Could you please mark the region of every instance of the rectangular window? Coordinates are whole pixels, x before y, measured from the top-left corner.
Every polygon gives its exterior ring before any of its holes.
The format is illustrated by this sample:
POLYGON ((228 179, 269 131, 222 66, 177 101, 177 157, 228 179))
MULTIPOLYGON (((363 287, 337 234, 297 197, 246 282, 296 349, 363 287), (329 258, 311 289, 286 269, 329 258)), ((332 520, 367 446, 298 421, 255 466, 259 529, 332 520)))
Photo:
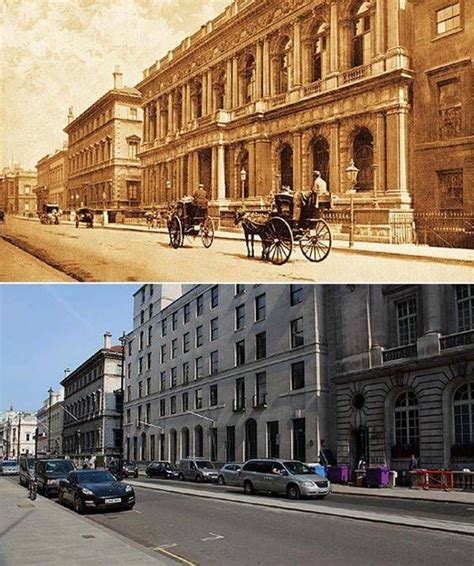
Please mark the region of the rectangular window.
POLYGON ((153 316, 153 306, 152 302, 149 306, 149 318, 150 320, 153 316))
POLYGON ((164 391, 166 388, 166 372, 164 371, 160 373, 160 391, 164 391))
POLYGON ((203 377, 203 357, 199 357, 195 359, 195 379, 199 379, 203 377))
POLYGON ((267 436, 268 442, 267 453, 267 457, 272 458, 279 458, 280 454, 279 445, 280 445, 279 438, 279 421, 271 421, 267 423, 267 436))
POLYGON ((151 394, 151 378, 147 378, 146 383, 146 394, 149 395, 151 394))
POLYGON ((126 412, 126 423, 130 423, 131 421, 131 413, 130 409, 127 409, 126 412))
POLYGON ((266 315, 266 301, 265 294, 261 294, 255 298, 255 320, 258 321, 264 320, 266 315))
POLYGON ((189 382, 189 362, 184 362, 182 366, 182 370, 183 384, 188 384, 189 382))
POLYGON ((152 327, 151 325, 148 329, 148 346, 151 345, 152 341, 152 327))
POLYGON ((146 405, 146 422, 149 423, 151 422, 151 405, 152 404, 148 403, 146 405))
POLYGON ((198 326, 196 329, 196 342, 195 340, 196 347, 198 347, 202 346, 203 342, 203 326, 198 326))
POLYGON ((162 337, 165 337, 167 334, 167 320, 165 317, 161 322, 161 333, 162 337))
POLYGON ((460 2, 456 2, 442 9, 436 11, 436 28, 437 36, 451 31, 457 29, 461 27, 461 21, 460 2))
POLYGON ((235 461, 235 426, 226 426, 226 442, 227 440, 226 449, 226 458, 227 462, 231 462, 235 461))
POLYGON ((398 340, 398 346, 402 346, 414 344, 416 342, 417 334, 417 309, 416 298, 412 296, 412 298, 402 301, 396 303, 398 340))
POLYGON ((255 336, 256 344, 256 359, 258 360, 266 357, 267 353, 266 352, 266 332, 261 332, 263 333, 260 333, 255 336))
POLYGON ((144 346, 144 333, 142 330, 139 335, 139 350, 142 350, 144 346))
POLYGON ((437 171, 440 200, 440 208, 443 210, 455 210, 463 208, 463 170, 440 171, 437 171))
POLYGON ((201 295, 197 297, 196 302, 196 314, 198 317, 202 315, 203 313, 203 295, 201 295))
POLYGON ((218 443, 218 430, 215 426, 210 429, 210 439, 211 447, 210 449, 211 461, 215 462, 217 459, 218 449, 217 451, 218 443))
POLYGON ((162 364, 166 362, 166 346, 164 343, 161 347, 161 357, 160 355, 161 362, 162 364))
POLYGON ((160 416, 165 416, 166 412, 166 399, 160 399, 160 416))
POLYGON ((291 364, 291 389, 296 390, 304 388, 305 384, 305 372, 304 361, 299 362, 291 364))
POLYGON ((462 96, 460 79, 455 79, 438 83, 438 109, 439 135, 441 139, 453 138, 462 135, 462 96))
POLYGON ((149 353, 151 352, 147 353, 147 369, 150 370, 151 368, 151 353, 149 353))
POLYGON ((292 349, 300 347, 304 345, 304 335, 303 318, 301 317, 292 321, 291 322, 291 347, 292 349))
POLYGON ((456 301, 457 327, 457 332, 462 332, 470 330, 474 328, 474 285, 463 284, 465 285, 455 285, 456 301))
POLYGON ((182 411, 185 412, 189 410, 189 397, 188 392, 184 392, 182 395, 182 411))
POLYGON ((235 326, 236 330, 238 330, 244 328, 245 324, 245 305, 243 304, 238 306, 237 306, 235 310, 235 326))
POLYGON ((218 403, 218 384, 214 384, 210 386, 210 406, 216 406, 218 403))
POLYGON ((128 354, 129 356, 132 355, 132 345, 133 341, 132 340, 128 342, 128 354))
POLYGON ((236 296, 244 293, 245 291, 245 285, 243 284, 236 284, 235 287, 235 294, 236 296))
POLYGON ((177 368, 175 367, 171 369, 171 388, 173 388, 177 386, 177 368))
POLYGON ((195 392, 195 409, 201 409, 203 405, 202 400, 202 389, 197 389, 195 392))
POLYGON ((171 414, 175 414, 176 412, 176 396, 172 396, 170 400, 170 410, 171 414))
POLYGON ((184 305, 183 312, 183 320, 185 324, 190 322, 190 304, 188 303, 184 305))
POLYGON ((210 340, 213 341, 217 339, 218 337, 218 318, 215 318, 210 321, 210 340))
POLYGON ((140 399, 143 395, 143 382, 139 381, 141 382, 138 382, 138 396, 140 399))
POLYGON ((183 335, 183 352, 186 353, 189 351, 190 347, 190 336, 189 332, 183 335))
POLYGON ((127 386, 127 401, 130 402, 131 400, 131 386, 129 386, 131 385, 127 386))
POLYGON ((236 378, 235 392, 234 409, 238 411, 245 409, 245 378, 236 378))
POLYGON ((176 331, 177 327, 178 316, 176 311, 172 315, 172 330, 175 331, 176 331))
POLYGON ((214 375, 218 373, 218 351, 212 351, 210 355, 210 375, 214 375))
POLYGON ((141 425, 143 421, 141 420, 143 419, 142 414, 142 406, 138 406, 138 414, 137 421, 138 419, 138 424, 141 425))
POLYGON ((143 371, 143 357, 140 357, 138 361, 138 372, 140 375, 143 371))
POLYGON ((266 406, 267 385, 266 376, 266 372, 261 372, 256 374, 256 393, 254 401, 254 407, 262 407, 266 406))
POLYGON ((303 286, 301 285, 290 285, 290 306, 294 306, 301 303, 303 300, 303 286))
POLYGON ((246 341, 242 340, 238 342, 237 342, 235 346, 235 360, 236 366, 240 366, 245 364, 245 342, 246 341))
POLYGON ((178 349, 178 342, 177 338, 176 338, 172 340, 171 349, 171 358, 173 359, 177 357, 178 349))
POLYGON ((218 286, 214 286, 211 290, 211 308, 214 308, 218 306, 219 290, 218 286))

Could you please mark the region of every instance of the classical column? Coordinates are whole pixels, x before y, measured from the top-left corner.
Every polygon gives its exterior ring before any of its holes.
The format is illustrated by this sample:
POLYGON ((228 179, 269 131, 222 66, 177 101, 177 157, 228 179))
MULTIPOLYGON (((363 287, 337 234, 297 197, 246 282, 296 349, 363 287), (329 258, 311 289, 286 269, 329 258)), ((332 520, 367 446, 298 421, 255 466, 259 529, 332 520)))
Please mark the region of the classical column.
POLYGON ((237 57, 233 57, 232 62, 232 108, 236 108, 239 104, 238 89, 238 64, 237 57))
POLYGON ((330 55, 330 59, 329 72, 331 73, 335 72, 339 70, 339 43, 340 39, 339 36, 340 32, 338 16, 338 6, 336 1, 332 1, 330 7, 330 39, 329 43, 330 55))
POLYGON ((387 191, 403 194, 408 192, 408 173, 407 169, 408 165, 407 161, 408 147, 408 111, 405 107, 387 111, 386 126, 386 141, 387 145, 390 149, 386 156, 387 168, 387 191))
POLYGON ((256 188, 257 178, 256 170, 257 172, 256 161, 256 145, 255 141, 249 141, 246 146, 248 153, 248 184, 249 196, 252 197, 256 196, 257 193, 256 188))
POLYGON ((340 181, 340 126, 338 121, 337 121, 330 124, 330 138, 329 142, 330 148, 329 157, 330 177, 329 182, 330 180, 329 188, 331 193, 338 195, 344 192, 341 186, 340 181))
POLYGON ((207 114, 211 114, 213 111, 213 91, 212 78, 212 74, 210 70, 207 73, 207 114))
POLYGON ((232 109, 232 59, 228 59, 226 62, 225 88, 224 99, 224 105, 226 110, 232 109))
POLYGON ((263 97, 269 97, 271 92, 271 71, 270 50, 269 39, 264 37, 263 46, 262 60, 263 74, 263 88, 262 86, 263 97))
POLYGON ((297 87, 301 86, 301 25, 298 19, 294 22, 293 29, 293 58, 292 75, 291 87, 297 87))
POLYGON ((376 192, 379 196, 385 192, 386 188, 385 180, 386 178, 386 120, 384 112, 378 112, 376 116, 376 163, 378 168, 377 181, 375 188, 376 192))
POLYGON ((168 133, 170 134, 174 134, 175 129, 174 124, 173 101, 173 96, 172 92, 169 92, 168 97, 168 133))
POLYGON ((225 167, 225 146, 222 142, 217 147, 217 196, 218 200, 224 200, 226 196, 226 190, 225 167))
POLYGON ((161 140, 163 132, 162 130, 161 111, 161 99, 156 100, 155 115, 155 130, 154 135, 152 135, 153 139, 161 140))
POLYGON ((442 286, 436 285, 422 285, 422 309, 417 308, 417 313, 421 312, 423 319, 423 333, 425 334, 440 333, 443 328, 443 307, 442 286))
POLYGON ((303 189, 302 184, 302 136, 301 132, 295 132, 293 135, 293 190, 298 191, 303 189))
POLYGON ((185 101, 186 107, 186 121, 187 123, 191 122, 192 118, 191 103, 191 87, 189 83, 187 83, 186 86, 186 103, 185 101))
POLYGON ((209 197, 214 201, 217 197, 217 186, 218 182, 217 178, 218 156, 218 149, 216 145, 211 148, 211 185, 209 197))
POLYGON ((377 56, 383 54, 385 51, 385 39, 386 35, 385 28, 385 0, 376 0, 375 11, 375 53, 377 56))
POLYGON ((186 94, 187 96, 186 84, 185 84, 181 86, 181 129, 185 129, 187 125, 188 119, 187 120, 187 115, 186 94))
POLYGON ((255 99, 258 100, 262 98, 263 88, 263 67, 262 63, 263 53, 263 49, 262 42, 259 40, 256 45, 256 57, 255 80, 255 99))
POLYGON ((207 82, 208 80, 207 75, 205 72, 202 76, 201 80, 202 90, 202 116, 207 116, 209 112, 208 109, 208 94, 207 96, 208 90, 207 82))

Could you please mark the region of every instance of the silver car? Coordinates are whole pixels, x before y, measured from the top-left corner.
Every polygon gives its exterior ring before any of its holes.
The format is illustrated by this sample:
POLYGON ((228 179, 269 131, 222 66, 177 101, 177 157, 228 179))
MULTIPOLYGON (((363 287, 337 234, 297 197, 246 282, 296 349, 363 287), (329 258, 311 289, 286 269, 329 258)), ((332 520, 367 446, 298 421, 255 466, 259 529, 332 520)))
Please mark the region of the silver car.
POLYGON ((217 480, 220 485, 240 486, 239 476, 239 472, 241 469, 243 464, 239 463, 227 463, 219 470, 219 474, 217 480))
POLYGON ((186 480, 200 482, 207 481, 212 482, 217 481, 218 471, 210 461, 197 458, 192 459, 185 459, 181 460, 178 469, 178 480, 186 480))
POLYGON ((330 493, 330 483, 326 478, 314 473, 307 465, 299 461, 278 459, 257 459, 247 461, 243 466, 239 474, 239 482, 247 494, 251 494, 257 491, 263 491, 286 494, 289 499, 298 499, 303 496, 323 498, 330 493))
POLYGON ((4 460, 2 466, 2 474, 5 475, 18 475, 19 473, 19 466, 16 460, 4 460))

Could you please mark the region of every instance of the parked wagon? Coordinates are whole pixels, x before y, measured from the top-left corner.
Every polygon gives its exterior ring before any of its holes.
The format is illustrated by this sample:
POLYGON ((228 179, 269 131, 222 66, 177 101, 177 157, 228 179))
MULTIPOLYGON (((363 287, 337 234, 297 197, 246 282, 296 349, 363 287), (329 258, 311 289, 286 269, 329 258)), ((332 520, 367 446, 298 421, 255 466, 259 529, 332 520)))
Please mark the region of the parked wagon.
POLYGON ((94 214, 92 210, 88 208, 81 208, 76 211, 75 225, 78 229, 80 225, 84 223, 87 228, 93 228, 94 218, 94 214))
POLYGON ((59 205, 55 204, 43 204, 42 211, 39 215, 40 221, 43 224, 54 225, 52 224, 58 225, 60 222, 60 210, 59 205))
POLYGON ((208 213, 208 207, 197 206, 191 197, 186 197, 177 202, 168 222, 168 229, 171 246, 175 249, 183 247, 185 236, 194 238, 200 237, 204 247, 209 248, 213 243, 215 232, 214 222, 208 213))

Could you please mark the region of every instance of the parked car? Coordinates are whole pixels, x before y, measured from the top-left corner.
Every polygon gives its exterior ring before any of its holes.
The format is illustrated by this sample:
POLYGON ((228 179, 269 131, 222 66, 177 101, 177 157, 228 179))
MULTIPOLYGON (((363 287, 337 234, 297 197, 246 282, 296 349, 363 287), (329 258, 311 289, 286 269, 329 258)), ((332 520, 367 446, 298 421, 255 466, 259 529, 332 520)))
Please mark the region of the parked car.
POLYGON ((192 459, 185 459, 181 460, 179 465, 178 480, 186 480, 199 482, 206 481, 217 481, 218 472, 210 461, 197 458, 192 459))
POLYGON ((47 497, 56 496, 58 492, 59 481, 65 479, 71 471, 75 470, 76 467, 73 461, 64 459, 46 459, 38 461, 36 470, 37 488, 39 493, 47 497))
POLYGON ((239 476, 239 472, 241 469, 243 464, 239 463, 227 463, 219 469, 219 473, 217 481, 220 485, 229 485, 238 486, 240 485, 239 476))
POLYGON ((70 472, 66 479, 62 479, 59 483, 58 501, 60 504, 72 506, 77 512, 83 514, 86 510, 115 508, 118 509, 132 509, 135 504, 135 494, 133 488, 129 485, 121 481, 117 481, 110 471, 106 470, 78 470, 70 472))
MULTIPOLYGON (((138 466, 135 462, 128 460, 123 460, 122 469, 122 477, 133 477, 138 478, 138 466)), ((118 474, 119 468, 119 459, 112 459, 107 466, 108 470, 113 474, 118 474)))
POLYGON ((12 460, 4 460, 2 466, 2 475, 17 475, 19 472, 19 466, 16 460, 10 459, 12 460))
POLYGON ((21 486, 28 487, 30 482, 35 476, 35 465, 36 461, 35 458, 27 455, 20 455, 19 472, 19 482, 21 486))
POLYGON ((147 477, 156 477, 164 479, 177 479, 179 473, 178 469, 176 465, 167 461, 151 461, 148 465, 145 471, 147 477))
POLYGON ((265 491, 275 493, 284 493, 290 499, 298 499, 303 496, 323 498, 330 493, 330 483, 327 479, 315 473, 303 462, 278 459, 254 459, 246 462, 239 473, 239 481, 246 493, 251 494, 257 491, 265 491))

